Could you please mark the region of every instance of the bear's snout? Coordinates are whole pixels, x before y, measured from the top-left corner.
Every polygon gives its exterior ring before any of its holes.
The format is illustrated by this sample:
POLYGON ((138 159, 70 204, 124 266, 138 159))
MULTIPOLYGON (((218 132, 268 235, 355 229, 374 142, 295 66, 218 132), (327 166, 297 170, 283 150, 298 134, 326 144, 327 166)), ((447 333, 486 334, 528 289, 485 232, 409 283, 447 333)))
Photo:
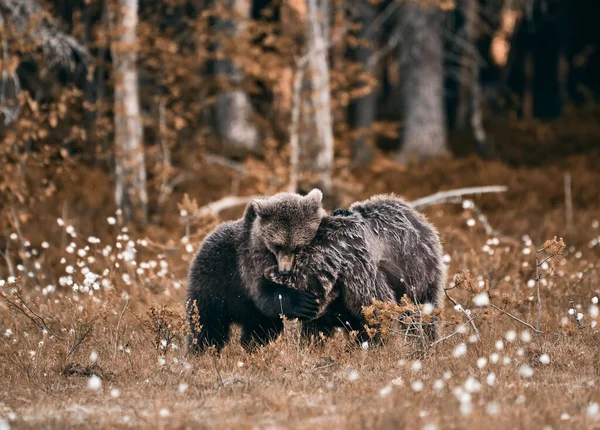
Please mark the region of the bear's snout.
POLYGON ((287 253, 280 252, 276 255, 278 266, 278 272, 282 275, 289 275, 292 271, 294 263, 294 253, 287 254, 287 253))

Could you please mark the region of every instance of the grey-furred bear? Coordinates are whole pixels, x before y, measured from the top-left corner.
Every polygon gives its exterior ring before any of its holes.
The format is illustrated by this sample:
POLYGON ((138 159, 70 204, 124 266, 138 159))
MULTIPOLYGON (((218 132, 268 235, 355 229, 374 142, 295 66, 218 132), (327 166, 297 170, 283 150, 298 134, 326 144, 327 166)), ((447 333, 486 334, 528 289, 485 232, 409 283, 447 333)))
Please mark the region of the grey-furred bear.
MULTIPOLYGON (((319 298, 320 307, 316 317, 327 315, 329 306, 334 302, 336 310, 345 309, 362 326, 365 322, 362 317, 362 307, 371 305, 372 299, 398 302, 405 293, 413 302, 421 304, 430 303, 435 308, 442 308, 446 274, 441 244, 437 231, 424 216, 412 208, 401 198, 391 195, 380 195, 351 205, 348 211, 335 212, 341 215, 324 217, 314 239, 308 247, 303 247, 295 254, 293 270, 287 274, 273 266, 265 271, 265 277, 273 282, 298 290, 315 292, 319 298)), ((435 340, 439 335, 439 324, 435 317, 434 322, 424 328, 429 340, 435 340)), ((277 206, 275 201, 269 203, 276 212, 277 206)), ((321 323, 321 329, 327 329, 326 324, 321 323)))
POLYGON ((280 315, 307 320, 314 318, 318 311, 317 295, 309 290, 294 290, 267 280, 263 275, 267 268, 277 265, 281 273, 288 273, 292 269, 294 252, 298 249, 308 246, 315 236, 325 214, 321 204, 322 194, 319 190, 313 190, 305 196, 291 193, 284 193, 263 199, 256 199, 247 206, 244 216, 238 220, 222 223, 205 238, 190 268, 187 307, 191 329, 190 350, 197 352, 214 345, 219 351, 229 339, 231 325, 235 323, 242 326, 241 344, 248 349, 264 344, 281 332, 283 326, 280 315), (271 212, 270 207, 277 207, 277 211, 271 212))

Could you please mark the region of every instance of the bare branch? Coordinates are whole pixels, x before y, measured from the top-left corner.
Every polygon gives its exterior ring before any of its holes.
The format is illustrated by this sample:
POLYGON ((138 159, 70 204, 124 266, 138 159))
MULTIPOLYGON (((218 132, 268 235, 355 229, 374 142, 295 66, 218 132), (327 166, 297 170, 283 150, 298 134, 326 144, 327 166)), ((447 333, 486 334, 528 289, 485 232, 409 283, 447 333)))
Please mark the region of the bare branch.
POLYGON ((484 186, 482 187, 475 187, 465 188, 443 191, 409 202, 409 205, 415 208, 419 209, 430 206, 434 204, 444 203, 455 198, 467 195, 477 195, 487 193, 499 193, 506 192, 509 188, 506 186, 484 186))
POLYGON ((514 320, 526 326, 532 330, 536 333, 541 334, 545 333, 544 332, 537 329, 530 324, 526 322, 511 314, 505 310, 495 305, 490 303, 489 306, 501 312, 509 317, 514 320))

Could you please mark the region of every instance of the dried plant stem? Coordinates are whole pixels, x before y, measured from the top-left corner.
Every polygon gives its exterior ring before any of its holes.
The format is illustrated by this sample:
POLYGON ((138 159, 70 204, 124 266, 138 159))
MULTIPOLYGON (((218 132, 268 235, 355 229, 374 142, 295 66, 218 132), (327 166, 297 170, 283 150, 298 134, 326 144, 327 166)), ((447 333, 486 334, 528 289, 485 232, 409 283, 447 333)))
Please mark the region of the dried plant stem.
POLYGON ((573 207, 572 203, 571 182, 571 177, 570 173, 566 173, 564 177, 565 206, 566 210, 566 220, 567 228, 570 229, 573 224, 573 207))
POLYGON ((456 308, 458 306, 460 310, 466 318, 468 323, 470 324, 478 338, 481 339, 479 332, 472 318, 471 317, 457 301, 448 294, 447 289, 445 289, 444 292, 446 296, 453 304, 456 308))
POLYGON ((573 315, 579 329, 582 330, 584 327, 580 319, 576 308, 573 300, 571 298, 570 303, 570 307, 573 311, 573 315))
MULTIPOLYGON (((455 335, 460 334, 461 331, 457 329, 452 333, 442 338, 441 338, 430 344, 430 347, 432 347, 455 336, 455 335)), ((479 313, 474 316, 468 319, 467 323, 471 324, 473 321, 481 315, 481 313, 479 313)))
POLYGON ((537 297, 538 311, 536 329, 539 330, 541 325, 542 306, 541 302, 540 283, 539 268, 541 263, 539 263, 538 252, 536 252, 536 280, 535 278, 536 284, 537 297))
POLYGON ((545 333, 544 332, 537 329, 530 324, 524 321, 503 309, 493 304, 489 304, 490 307, 497 310, 506 315, 510 318, 526 326, 532 330, 536 333, 541 334, 545 333))
POLYGON ((129 303, 130 299, 129 297, 128 297, 122 310, 119 317, 116 329, 115 338, 114 355, 116 356, 118 348, 118 342, 119 332, 121 321, 129 303))

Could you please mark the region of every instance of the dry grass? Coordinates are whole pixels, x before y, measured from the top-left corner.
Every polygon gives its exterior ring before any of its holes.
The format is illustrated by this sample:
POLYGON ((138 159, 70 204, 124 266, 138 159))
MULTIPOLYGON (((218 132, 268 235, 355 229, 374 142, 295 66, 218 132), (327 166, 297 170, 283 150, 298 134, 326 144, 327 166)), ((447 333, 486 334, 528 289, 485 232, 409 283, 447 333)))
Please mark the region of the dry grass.
MULTIPOLYGON (((507 237, 488 237, 471 205, 442 205, 428 208, 428 216, 441 229, 451 281, 443 317, 445 340, 430 348, 391 323, 394 312, 406 312, 408 308, 371 310, 385 329, 384 344, 367 350, 356 347, 341 333, 323 344, 306 345, 298 339, 295 322, 286 322, 286 334, 253 354, 244 353, 236 339, 218 356, 186 357, 184 302, 187 270, 196 247, 214 223, 178 229, 156 226, 141 233, 124 230, 111 222, 95 219, 91 228, 83 214, 59 225, 54 214, 33 215, 47 222, 31 223, 12 235, 6 255, 18 276, 8 279, 7 265, 0 265, 4 279, 0 309, 0 423, 8 422, 16 428, 114 427, 203 428, 403 428, 600 428, 600 337, 593 297, 600 297, 598 177, 597 154, 565 162, 573 172, 575 229, 566 231, 557 173, 564 164, 526 171, 468 159, 433 167, 437 175, 415 169, 399 175, 395 167, 382 167, 356 179, 371 184, 368 190, 345 196, 350 200, 376 192, 397 191, 415 198, 436 190, 436 181, 463 186, 496 182, 512 186, 507 196, 489 196, 474 200, 493 226, 507 237), (557 255, 540 268, 541 333, 537 334, 523 323, 536 327, 537 311, 535 252, 554 236, 565 236, 566 250, 552 241, 547 251, 557 255), (571 299, 582 317, 580 329, 574 315, 569 313, 571 299), (482 304, 483 293, 495 307, 482 304), (87 238, 92 231, 102 239, 87 238), (419 180, 429 173, 430 182, 419 180), (420 186, 401 190, 411 183, 420 186)), ((430 318, 419 309, 408 307, 414 318, 430 318)), ((540 263, 548 255, 545 251, 538 255, 540 263)))

